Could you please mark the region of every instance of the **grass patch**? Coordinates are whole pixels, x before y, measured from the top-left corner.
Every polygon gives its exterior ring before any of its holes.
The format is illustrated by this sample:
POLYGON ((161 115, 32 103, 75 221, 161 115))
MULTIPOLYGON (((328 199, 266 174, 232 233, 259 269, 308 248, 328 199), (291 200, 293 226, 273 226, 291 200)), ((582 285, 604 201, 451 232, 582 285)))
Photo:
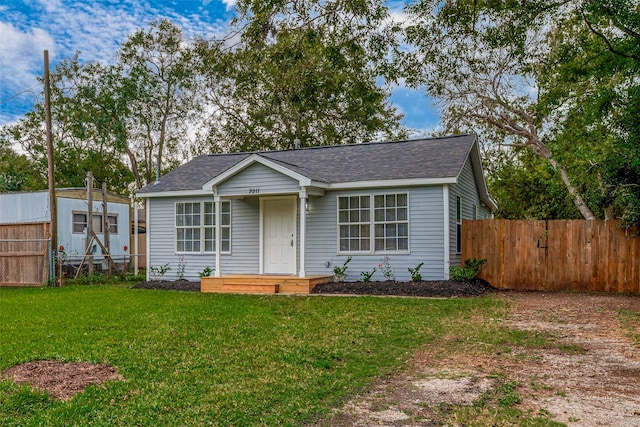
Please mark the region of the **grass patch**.
POLYGON ((640 312, 637 312, 629 310, 620 310, 618 311, 621 321, 622 321, 622 325, 625 330, 627 335, 631 338, 633 342, 636 347, 640 348, 640 312))
POLYGON ((443 338, 453 333, 460 338, 447 346, 447 351, 492 351, 508 342, 534 342, 500 326, 498 321, 506 312, 506 304, 493 298, 437 300, 404 298, 247 296, 137 290, 120 285, 99 286, 86 285, 58 288, 0 288, 0 370, 29 360, 52 359, 106 363, 117 366, 126 380, 89 388, 65 403, 6 380, 0 382, 0 424, 7 425, 302 425, 329 411, 377 377, 397 370, 423 344, 450 341, 443 338))
POLYGON ((545 410, 541 410, 536 413, 521 410, 518 406, 522 401, 518 389, 521 385, 517 383, 497 374, 494 388, 486 392, 471 406, 448 406, 447 410, 441 412, 440 424, 445 425, 488 426, 520 426, 545 427, 564 426, 564 424, 553 421, 549 412, 545 410))

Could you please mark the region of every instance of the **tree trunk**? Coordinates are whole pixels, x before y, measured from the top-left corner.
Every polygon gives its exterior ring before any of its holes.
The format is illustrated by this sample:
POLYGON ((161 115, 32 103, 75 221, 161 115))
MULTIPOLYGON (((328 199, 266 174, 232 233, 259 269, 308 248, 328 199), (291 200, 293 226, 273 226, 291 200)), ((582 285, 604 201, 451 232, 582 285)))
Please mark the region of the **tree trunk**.
POLYGON ((584 219, 589 220, 594 220, 597 218, 595 216, 586 204, 584 200, 570 181, 566 169, 560 165, 552 158, 547 158, 548 162, 559 172, 562 180, 570 194, 576 207, 577 207, 584 219))
POLYGON ((529 136, 527 145, 531 148, 534 153, 547 160, 555 170, 559 172, 561 179, 572 198, 573 202, 585 220, 594 220, 596 218, 576 188, 571 182, 567 170, 554 159, 550 150, 543 142, 538 139, 537 132, 529 136))
POLYGON ((128 146, 126 148, 126 153, 129 158, 131 165, 131 169, 134 175, 135 181, 136 181, 136 185, 138 189, 142 188, 143 184, 139 173, 138 164, 134 154, 128 146))
POLYGON ((512 135, 521 137, 525 139, 525 143, 521 145, 529 148, 537 155, 548 161, 556 171, 560 173, 561 179, 572 198, 573 202, 585 220, 592 220, 597 219, 575 187, 571 182, 567 170, 554 159, 550 150, 538 137, 536 126, 532 117, 523 111, 511 108, 511 111, 516 118, 512 117, 505 113, 501 114, 499 120, 488 115, 473 113, 470 115, 481 119, 487 123, 505 131, 512 135), (527 126, 522 126, 517 122, 517 118, 526 120, 527 126))

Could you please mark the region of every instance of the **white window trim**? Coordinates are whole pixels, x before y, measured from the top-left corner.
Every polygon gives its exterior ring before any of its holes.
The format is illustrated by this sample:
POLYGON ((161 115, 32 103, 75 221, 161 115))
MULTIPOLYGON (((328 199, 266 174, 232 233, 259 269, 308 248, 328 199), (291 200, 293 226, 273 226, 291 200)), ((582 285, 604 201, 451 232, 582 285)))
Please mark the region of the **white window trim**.
MULTIPOLYGON (((397 191, 399 192, 365 193, 352 193, 340 195, 336 195, 336 243, 337 255, 407 255, 411 253, 411 229, 410 206, 410 192, 397 191), (407 219, 406 221, 408 229, 407 238, 407 250, 385 250, 375 251, 375 224, 376 226, 374 207, 374 196, 380 196, 393 195, 397 195, 403 194, 407 196, 407 219), (370 219, 369 223, 370 229, 370 249, 367 251, 340 251, 340 240, 339 203, 340 197, 357 197, 370 196, 370 219)), ((385 222, 377 222, 379 224, 385 222)), ((399 223, 397 221, 393 223, 399 223)))
MULTIPOLYGON (((340 195, 336 196, 336 223, 337 227, 336 242, 337 254, 340 255, 346 254, 347 255, 367 255, 373 253, 374 243, 372 236, 373 229, 373 225, 372 195, 369 193, 360 193, 356 194, 340 195), (340 198, 342 197, 350 198, 351 197, 368 197, 370 201, 369 208, 369 222, 368 222, 370 231, 369 240, 369 250, 361 251, 340 251, 340 226, 342 225, 339 220, 340 210, 340 198)), ((357 223, 362 225, 367 223, 357 223)), ((352 224, 350 221, 348 224, 352 224)))
MULTIPOLYGON (((204 219, 205 215, 204 204, 208 202, 213 203, 214 215, 216 212, 216 203, 209 200, 184 200, 174 202, 173 219, 173 227, 174 253, 181 255, 206 254, 216 254, 216 250, 217 244, 213 244, 213 251, 205 251, 205 229, 212 228, 215 236, 215 240, 217 241, 221 238, 217 234, 217 229, 216 225, 208 226, 204 225, 204 219), (179 227, 182 228, 200 228, 200 251, 178 251, 178 244, 177 233, 178 227, 176 221, 177 204, 185 204, 186 203, 192 204, 199 203, 200 205, 200 223, 199 227, 179 227)), ((229 203, 229 212, 230 218, 228 226, 220 225, 220 229, 225 228, 229 228, 229 251, 221 251, 221 254, 231 254, 232 248, 232 223, 233 219, 231 200, 221 200, 220 203, 229 203)), ((215 215, 215 222, 218 223, 219 219, 217 215, 215 215)))

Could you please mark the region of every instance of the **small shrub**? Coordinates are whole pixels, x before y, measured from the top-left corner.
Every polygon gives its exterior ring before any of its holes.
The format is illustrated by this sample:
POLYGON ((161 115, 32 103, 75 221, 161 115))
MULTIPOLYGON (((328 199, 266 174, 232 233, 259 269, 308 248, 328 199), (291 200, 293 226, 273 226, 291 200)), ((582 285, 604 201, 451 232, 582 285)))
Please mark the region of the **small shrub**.
POLYGON ((343 264, 342 266, 335 266, 333 270, 333 275, 334 279, 338 279, 343 278, 346 274, 346 270, 348 269, 348 265, 351 261, 353 256, 349 256, 343 264))
POLYGON ((378 264, 378 267, 387 281, 394 281, 395 279, 395 275, 392 268, 390 263, 390 259, 388 256, 384 256, 381 261, 382 262, 378 264))
POLYGON ((360 273, 362 282, 370 282, 372 277, 377 270, 375 268, 370 272, 366 272, 364 271, 360 273))
POLYGON ((411 279, 413 282, 417 282, 422 280, 422 276, 419 272, 419 271, 424 264, 424 262, 419 263, 415 268, 408 268, 408 272, 409 271, 411 275, 411 279))
POLYGON ((470 281, 476 278, 480 271, 482 265, 488 261, 485 259, 478 259, 474 258, 472 259, 468 259, 464 261, 464 265, 459 267, 450 267, 450 279, 457 281, 470 281))
POLYGON ((211 267, 208 266, 204 268, 202 272, 198 273, 200 278, 205 277, 209 277, 213 271, 211 267))
POLYGON ((108 281, 105 275, 101 273, 94 273, 89 275, 81 275, 76 278, 70 279, 67 280, 67 284, 89 285, 104 284, 108 281))
POLYGON ((179 257, 177 272, 177 277, 179 280, 183 280, 185 275, 186 264, 184 256, 179 257))
POLYGON ((168 264, 159 267, 151 266, 149 268, 150 273, 153 280, 161 280, 164 275, 171 269, 168 264))
POLYGON ((141 282, 146 280, 146 274, 142 271, 141 271, 136 275, 137 274, 128 273, 123 276, 124 281, 129 282, 134 282, 136 283, 141 282))

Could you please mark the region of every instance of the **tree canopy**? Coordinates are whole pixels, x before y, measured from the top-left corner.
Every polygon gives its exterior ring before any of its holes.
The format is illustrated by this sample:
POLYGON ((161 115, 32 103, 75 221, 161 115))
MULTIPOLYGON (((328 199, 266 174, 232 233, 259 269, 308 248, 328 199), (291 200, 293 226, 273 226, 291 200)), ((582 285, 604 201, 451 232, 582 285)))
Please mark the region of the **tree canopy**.
MULTIPOLYGON (((157 171, 164 173, 194 155, 204 152, 226 152, 292 148, 296 138, 305 146, 362 142, 382 138, 392 139, 405 135, 399 115, 388 101, 389 91, 377 84, 380 73, 377 66, 387 45, 382 42, 388 13, 381 3, 351 1, 318 3, 313 1, 264 4, 260 2, 241 2, 238 6, 239 13, 232 33, 226 39, 186 41, 179 27, 166 19, 153 22, 149 28, 136 31, 121 44, 115 63, 110 65, 80 61, 80 54, 59 64, 53 72, 52 108, 53 112, 56 174, 57 186, 76 186, 81 183, 86 171, 92 170, 97 180, 107 182, 111 188, 121 190, 126 184, 132 191, 153 181, 157 171)), ((19 144, 31 161, 46 167, 42 103, 38 103, 23 119, 2 129, 2 140, 6 146, 19 144)), ((25 180, 11 178, 8 188, 23 189, 25 180)), ((32 186, 42 181, 34 179, 32 186)))
POLYGON ((210 127, 209 140, 225 151, 245 151, 293 148, 295 138, 304 146, 363 142, 382 137, 390 139, 406 135, 399 122, 400 117, 388 101, 389 91, 376 84, 380 73, 376 65, 383 57, 391 38, 387 24, 388 12, 379 1, 350 0, 338 2, 298 1, 264 2, 255 0, 239 2, 236 24, 239 40, 231 47, 219 41, 201 44, 203 74, 207 82, 206 99, 213 105, 218 126, 210 127))
MULTIPOLYGON (((217 40, 186 40, 179 26, 161 19, 131 34, 121 45, 114 64, 82 62, 79 54, 60 63, 52 74, 52 110, 54 126, 56 177, 59 186, 80 186, 87 169, 113 189, 139 188, 197 153, 290 149, 298 138, 303 146, 350 143, 407 137, 399 112, 389 103, 391 77, 414 88, 423 88, 440 103, 443 132, 473 131, 479 135, 487 161, 488 183, 500 206, 499 215, 509 218, 621 218, 626 226, 640 225, 640 6, 636 0, 411 0, 405 7, 407 18, 401 25, 393 21, 385 4, 378 0, 276 0, 240 0, 229 35, 217 40)), ((42 102, 15 124, 0 129, 0 191, 32 189, 45 185, 46 167, 42 102), (11 150, 19 144, 23 154, 11 150)))
MULTIPOLYGON (((484 150, 491 155, 492 167, 502 178, 491 177, 495 190, 504 194, 518 190, 517 182, 525 175, 531 175, 531 191, 539 178, 551 185, 559 179, 582 217, 589 219, 608 216, 614 209, 616 217, 625 217, 623 211, 640 219, 629 204, 621 202, 635 186, 614 181, 607 170, 608 158, 627 142, 634 146, 633 138, 619 119, 630 106, 629 89, 638 85, 639 6, 627 0, 528 0, 523 2, 462 0, 439 1, 424 0, 411 3, 408 7, 412 20, 406 31, 407 39, 416 49, 397 58, 410 84, 424 87, 441 102, 444 129, 463 129, 478 131, 489 144, 484 150), (553 177, 527 154, 533 153, 548 163, 554 172, 553 177)), ((566 208, 548 210, 545 203, 540 203, 538 212, 520 204, 513 212, 503 212, 506 216, 527 211, 529 216, 547 217, 562 212, 562 216, 573 216, 566 208)), ((519 200, 540 200, 527 197, 524 191, 519 200)))

